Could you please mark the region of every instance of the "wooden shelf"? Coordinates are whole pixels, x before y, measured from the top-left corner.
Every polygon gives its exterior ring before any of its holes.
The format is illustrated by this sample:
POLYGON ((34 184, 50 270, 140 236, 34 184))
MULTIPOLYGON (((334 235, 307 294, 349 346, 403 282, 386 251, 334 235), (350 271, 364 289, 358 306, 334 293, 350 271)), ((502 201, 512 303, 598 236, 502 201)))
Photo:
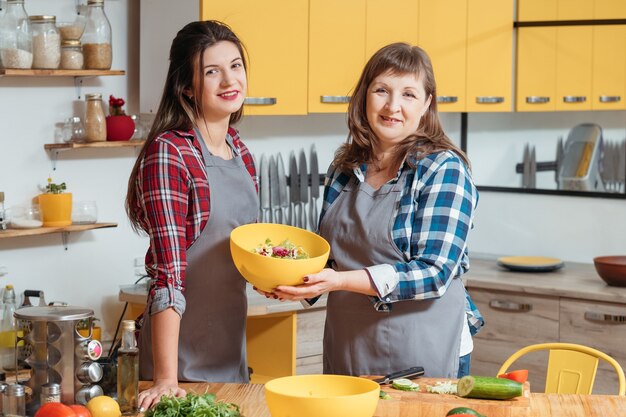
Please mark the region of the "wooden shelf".
POLYGON ((0 239, 9 238, 13 238, 25 236, 43 235, 50 234, 60 233, 79 232, 96 229, 117 227, 117 223, 94 223, 96 224, 74 225, 59 227, 45 227, 29 229, 11 229, 0 231, 0 239))
POLYGON ((109 148, 132 147, 136 147, 143 146, 146 140, 132 140, 130 141, 112 141, 96 142, 74 143, 63 143, 45 144, 44 147, 47 150, 65 150, 83 148, 109 148))
POLYGON ((57 76, 64 77, 81 77, 98 76, 121 75, 125 75, 125 71, 121 70, 65 70, 57 69, 53 70, 49 69, 0 69, 0 76, 25 77, 50 77, 48 76, 57 77, 57 76))

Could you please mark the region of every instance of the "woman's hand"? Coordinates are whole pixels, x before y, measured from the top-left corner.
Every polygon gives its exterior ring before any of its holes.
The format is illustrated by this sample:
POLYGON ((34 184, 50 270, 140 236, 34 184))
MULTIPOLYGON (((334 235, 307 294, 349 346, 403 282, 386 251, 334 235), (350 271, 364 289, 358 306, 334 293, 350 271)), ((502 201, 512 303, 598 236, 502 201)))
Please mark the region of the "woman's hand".
POLYGON ((272 291, 280 300, 291 300, 296 301, 313 298, 322 294, 332 291, 338 290, 343 288, 344 282, 342 275, 329 267, 316 274, 311 274, 304 277, 304 284, 297 286, 279 286, 272 291))
POLYGON ((177 380, 155 380, 155 381, 152 387, 139 393, 138 400, 139 411, 143 412, 159 402, 161 397, 165 395, 168 396, 182 397, 186 395, 186 391, 178 386, 177 380))

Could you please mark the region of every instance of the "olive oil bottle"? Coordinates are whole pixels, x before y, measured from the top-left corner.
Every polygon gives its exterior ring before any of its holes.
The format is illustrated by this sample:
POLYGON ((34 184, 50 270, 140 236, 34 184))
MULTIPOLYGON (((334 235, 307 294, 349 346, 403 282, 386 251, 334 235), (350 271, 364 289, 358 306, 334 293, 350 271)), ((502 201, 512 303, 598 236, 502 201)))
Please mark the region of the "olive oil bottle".
POLYGON ((138 388, 139 366, 139 352, 136 341, 135 334, 135 322, 132 320, 124 320, 122 326, 122 339, 120 348, 118 349, 117 370, 117 400, 123 415, 133 415, 137 414, 138 408, 138 388))

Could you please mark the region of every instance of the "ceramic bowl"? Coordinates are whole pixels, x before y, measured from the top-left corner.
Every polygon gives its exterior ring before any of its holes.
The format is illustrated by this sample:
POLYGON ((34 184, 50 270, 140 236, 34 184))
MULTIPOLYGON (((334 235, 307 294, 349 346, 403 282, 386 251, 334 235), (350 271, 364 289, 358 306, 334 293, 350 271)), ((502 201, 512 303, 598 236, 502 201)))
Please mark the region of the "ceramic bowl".
POLYGON ((287 417, 291 416, 306 417, 319 417, 323 416, 344 417, 373 417, 379 398, 380 385, 370 380, 353 376, 333 375, 299 375, 273 379, 265 384, 265 398, 272 417, 287 417))
POLYGON ((300 285, 304 276, 321 271, 325 266, 329 255, 330 247, 327 241, 316 234, 301 228, 281 224, 259 223, 254 223, 237 227, 230 234, 230 248, 232 257, 236 267, 245 279, 257 288, 268 292, 279 285, 300 285), (252 252, 254 249, 268 238, 276 245, 288 238, 294 244, 303 248, 309 255, 309 259, 287 259, 268 257, 252 252))
POLYGON ((602 256, 594 258, 594 264, 596 270, 600 276, 608 285, 626 287, 626 256, 602 256))

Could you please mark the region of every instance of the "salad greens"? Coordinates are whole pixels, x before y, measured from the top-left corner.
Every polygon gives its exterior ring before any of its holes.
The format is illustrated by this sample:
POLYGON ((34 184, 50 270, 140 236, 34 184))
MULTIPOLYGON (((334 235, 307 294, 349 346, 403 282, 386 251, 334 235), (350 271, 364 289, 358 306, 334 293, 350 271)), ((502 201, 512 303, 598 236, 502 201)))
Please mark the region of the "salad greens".
POLYGON ((294 245, 289 239, 285 239, 277 245, 272 245, 271 239, 267 238, 264 243, 258 245, 256 248, 252 249, 252 252, 264 256, 285 259, 306 259, 310 257, 302 247, 294 245))
POLYGON ((189 393, 184 397, 162 396, 159 403, 145 412, 145 417, 243 417, 237 404, 217 401, 215 394, 209 393, 201 394, 189 393))

